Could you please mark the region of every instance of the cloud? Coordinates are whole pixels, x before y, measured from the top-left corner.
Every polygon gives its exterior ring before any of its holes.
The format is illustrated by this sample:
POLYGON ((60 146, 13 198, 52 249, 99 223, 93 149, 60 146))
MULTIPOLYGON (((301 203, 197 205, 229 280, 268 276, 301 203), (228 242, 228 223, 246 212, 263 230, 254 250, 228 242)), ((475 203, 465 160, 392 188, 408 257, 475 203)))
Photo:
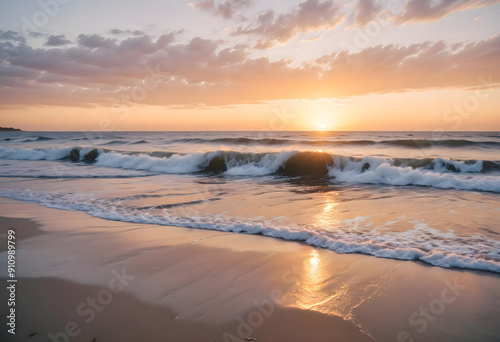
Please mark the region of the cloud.
POLYGON ((339 96, 348 96, 372 93, 402 92, 436 88, 446 88, 465 89, 481 85, 479 78, 492 78, 491 85, 498 87, 500 83, 500 58, 500 37, 475 43, 463 44, 448 44, 442 41, 434 43, 428 42, 410 45, 406 47, 396 45, 378 46, 366 49, 358 53, 351 54, 346 51, 322 57, 316 61, 324 69, 323 74, 325 85, 329 86, 331 91, 339 96))
POLYGON ((314 36, 309 38, 305 38, 300 40, 302 42, 309 42, 320 41, 318 40, 322 39, 322 35, 317 35, 319 36, 314 36))
POLYGON ((145 35, 145 32, 140 30, 128 30, 112 29, 110 32, 111 34, 116 35, 129 35, 140 36, 145 35))
POLYGON ((107 39, 96 34, 92 35, 79 34, 78 39, 78 44, 83 47, 92 48, 108 48, 114 46, 114 45, 116 41, 115 39, 107 39))
POLYGON ((352 22, 354 27, 361 27, 365 26, 374 20, 380 15, 383 15, 385 19, 391 19, 398 25, 405 25, 411 23, 422 23, 436 21, 454 13, 475 9, 495 4, 500 3, 500 0, 400 0, 400 2, 391 2, 388 4, 375 0, 358 0, 349 18, 350 22, 352 22))
POLYGON ((204 0, 197 3, 189 3, 189 6, 203 11, 212 13, 213 15, 222 17, 226 19, 230 19, 234 17, 241 9, 250 6, 251 0, 224 0, 220 1, 210 0, 204 0))
POLYGON ((375 19, 380 12, 381 6, 377 4, 375 0, 359 0, 356 9, 355 22, 357 27, 362 27, 366 25, 375 19))
POLYGON ((66 45, 72 43, 72 41, 67 39, 66 39, 65 35, 50 35, 47 40, 45 44, 47 46, 52 46, 54 47, 66 45))
POLYGON ((253 58, 247 46, 239 45, 228 47, 227 42, 195 38, 185 43, 176 42, 174 32, 155 38, 147 35, 113 40, 97 35, 79 35, 77 45, 69 47, 34 48, 25 44, 14 45, 9 41, 0 41, 0 107, 53 105, 82 107, 142 104, 191 107, 228 105, 284 99, 315 99, 327 97, 344 97, 376 93, 400 92, 430 89, 467 89, 480 85, 479 77, 490 78, 489 85, 500 87, 500 35, 477 43, 451 44, 443 42, 426 42, 409 46, 391 45, 371 47, 354 54, 344 51, 328 55, 298 66, 287 60, 272 61, 267 58, 253 58), (143 96, 137 101, 136 89, 141 89, 143 96))
POLYGON ((11 41, 23 43, 26 43, 26 41, 25 37, 18 33, 13 31, 6 31, 0 30, 0 41, 11 41))
POLYGON ((37 32, 32 31, 28 33, 28 36, 31 37, 36 38, 46 36, 48 35, 43 33, 37 32))
POLYGON ((434 21, 441 19, 453 13, 479 8, 495 4, 500 3, 500 0, 436 0, 438 1, 430 0, 408 0, 404 8, 402 13, 394 18, 396 23, 400 25, 411 23, 418 23, 434 21))
POLYGON ((329 30, 337 26, 343 20, 343 16, 339 14, 339 8, 334 2, 329 0, 322 2, 319 0, 307 0, 298 4, 297 7, 288 13, 277 16, 274 11, 269 10, 262 13, 251 23, 245 27, 240 26, 231 34, 236 35, 252 35, 258 37, 258 41, 255 47, 259 49, 267 49, 277 45, 285 43, 291 40, 300 34, 321 30, 329 30))

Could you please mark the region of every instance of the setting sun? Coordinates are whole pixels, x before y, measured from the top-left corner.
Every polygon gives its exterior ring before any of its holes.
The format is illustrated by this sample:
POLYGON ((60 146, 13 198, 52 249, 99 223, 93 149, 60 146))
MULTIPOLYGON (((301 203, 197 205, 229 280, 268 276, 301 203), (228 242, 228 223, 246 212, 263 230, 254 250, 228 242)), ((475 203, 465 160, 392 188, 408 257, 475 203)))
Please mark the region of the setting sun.
POLYGON ((4 319, 0 342, 25 340, 134 342, 139 341, 388 341, 500 341, 500 41, 500 0, 174 0, 73 1, 65 0, 1 0, 0 15, 0 277, 4 283, 0 312, 4 319))
POLYGON ((317 120, 312 125, 316 131, 329 131, 333 130, 331 121, 324 117, 322 117, 317 120))

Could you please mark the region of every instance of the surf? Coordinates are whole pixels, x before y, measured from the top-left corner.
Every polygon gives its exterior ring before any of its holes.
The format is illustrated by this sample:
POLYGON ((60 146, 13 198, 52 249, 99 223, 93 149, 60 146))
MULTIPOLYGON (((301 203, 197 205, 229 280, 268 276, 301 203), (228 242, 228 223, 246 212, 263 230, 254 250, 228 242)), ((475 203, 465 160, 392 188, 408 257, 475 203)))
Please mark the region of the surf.
POLYGON ((120 151, 89 147, 80 146, 64 148, 39 148, 31 149, 0 147, 0 159, 64 161, 91 164, 96 166, 120 169, 148 171, 155 173, 178 174, 198 174, 249 177, 270 176, 313 179, 318 179, 346 183, 382 184, 397 186, 422 186, 438 188, 478 191, 500 192, 500 162, 485 160, 461 160, 441 158, 386 158, 370 156, 360 157, 350 157, 323 152, 288 150, 270 153, 257 153, 230 151, 218 151, 202 153, 146 152, 120 151))

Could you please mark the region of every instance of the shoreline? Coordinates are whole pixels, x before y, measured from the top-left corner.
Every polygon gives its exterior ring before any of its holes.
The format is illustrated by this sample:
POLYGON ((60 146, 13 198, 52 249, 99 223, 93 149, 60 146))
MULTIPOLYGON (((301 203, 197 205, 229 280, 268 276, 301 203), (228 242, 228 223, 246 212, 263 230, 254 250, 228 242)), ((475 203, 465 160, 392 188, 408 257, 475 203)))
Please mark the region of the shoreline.
MULTIPOLYGON (((44 342, 49 331, 63 331, 71 313, 83 331, 71 341, 116 341, 133 341, 141 337, 133 334, 136 330, 152 341, 160 340, 197 341, 238 341, 248 337, 263 341, 335 341, 396 340, 407 335, 416 341, 438 339, 493 341, 500 337, 500 323, 493 321, 500 313, 494 304, 500 293, 500 276, 486 272, 439 268, 415 262, 379 258, 358 254, 338 254, 299 243, 253 235, 103 220, 78 212, 45 208, 35 204, 11 200, 0 202, 0 215, 17 218, 18 231, 33 222, 20 220, 30 217, 40 225, 39 233, 19 238, 18 295, 20 314, 18 324, 19 334, 29 335, 35 333, 29 340, 44 342), (86 324, 75 312, 78 303, 107 289, 114 272, 124 272, 135 279, 122 292, 116 293, 106 309, 98 313, 93 324, 86 324), (248 336, 238 336, 237 328, 253 319, 256 326, 248 336), (434 321, 425 320, 421 307, 434 314, 434 321), (489 311, 488 317, 479 317, 476 312, 480 308, 489 311), (273 307, 272 314, 264 316, 266 305, 273 307), (127 324, 117 324, 116 315, 127 324), (416 313, 413 326, 408 319, 416 313), (57 299, 63 292, 66 299, 61 301, 57 299), (481 321, 482 331, 475 329, 481 321), (448 303, 442 301, 443 292, 448 303), (58 313, 50 317, 49 312, 58 313)), ((0 313, 4 316, 6 305, 1 300, 0 313)))
MULTIPOLYGON (((213 228, 199 228, 205 226, 206 221, 186 220, 180 223, 175 220, 163 219, 163 217, 156 217, 152 220, 146 220, 141 217, 131 216, 113 210, 107 214, 97 213, 95 218, 126 224, 159 225, 167 227, 174 226, 178 228, 182 228, 230 234, 234 233, 246 235, 262 236, 268 238, 275 238, 285 242, 297 242, 314 248, 330 250, 335 253, 355 255, 363 255, 390 260, 418 262, 426 265, 442 267, 451 270, 462 270, 483 272, 500 275, 500 265, 493 259, 487 258, 476 258, 473 253, 467 255, 454 254, 455 251, 450 249, 444 252, 439 251, 424 245, 413 248, 406 248, 404 243, 394 246, 395 240, 382 241, 382 243, 371 243, 377 236, 365 240, 339 239, 308 230, 307 232, 271 228, 271 232, 267 231, 267 227, 258 223, 254 226, 252 224, 247 225, 245 221, 233 225, 226 222, 221 226, 213 228), (392 247, 385 248, 384 243, 392 247)), ((69 205, 64 200, 56 204, 61 210, 87 213, 86 209, 82 209, 73 202, 69 205)), ((33 198, 29 198, 30 203, 43 203, 43 199, 33 198)), ((37 178, 30 178, 16 177, 23 180, 37 181, 37 178)), ((13 201, 23 201, 23 197, 13 196, 13 201)), ((495 203, 493 198, 489 198, 490 202, 495 203)), ((476 254, 481 254, 481 251, 476 251, 476 254)), ((209 226, 214 227, 213 221, 209 226)))

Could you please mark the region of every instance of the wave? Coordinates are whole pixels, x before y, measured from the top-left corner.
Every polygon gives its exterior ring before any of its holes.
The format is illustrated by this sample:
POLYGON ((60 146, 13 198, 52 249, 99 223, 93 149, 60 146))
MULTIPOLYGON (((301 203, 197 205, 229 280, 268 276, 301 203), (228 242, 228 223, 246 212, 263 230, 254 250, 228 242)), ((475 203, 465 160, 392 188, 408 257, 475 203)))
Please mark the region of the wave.
POLYGON ((423 186, 439 188, 479 191, 500 192, 500 163, 494 161, 472 160, 456 160, 441 158, 416 159, 412 158, 387 158, 373 157, 355 158, 316 152, 283 151, 276 153, 244 153, 229 151, 218 151, 205 153, 179 154, 164 152, 140 153, 129 153, 93 148, 76 147, 60 149, 52 148, 38 149, 0 148, 0 159, 35 160, 65 160, 88 163, 98 166, 122 169, 178 174, 202 173, 210 175, 242 176, 253 177, 271 175, 291 177, 304 177, 310 179, 324 178, 333 181, 347 183, 384 184, 399 186, 423 186))
MULTIPOLYGON (((413 230, 408 230, 403 233, 387 232, 380 234, 376 231, 363 233, 339 230, 333 231, 325 231, 306 226, 281 226, 274 222, 233 218, 220 216, 214 217, 181 216, 170 211, 166 208, 152 208, 161 209, 160 213, 150 211, 151 207, 135 208, 124 206, 120 199, 95 199, 87 194, 72 194, 50 193, 40 191, 0 189, 0 196, 14 199, 34 202, 47 207, 65 210, 82 211, 99 218, 127 222, 215 230, 221 231, 262 235, 287 240, 303 242, 312 246, 329 249, 338 253, 360 253, 378 257, 402 260, 419 260, 435 266, 474 269, 500 273, 500 262, 497 251, 500 247, 500 243, 477 233, 465 243, 463 237, 448 233, 440 233, 422 223, 415 223, 413 230), (422 233, 431 234, 432 244, 417 238, 422 233)), ((189 202, 178 205, 193 205, 189 202)))
POLYGON ((23 160, 60 160, 70 155, 72 148, 46 148, 32 149, 12 148, 0 147, 0 159, 23 160))
POLYGON ((11 178, 19 178, 19 177, 23 178, 44 179, 91 179, 95 178, 104 179, 114 179, 137 178, 141 178, 150 175, 136 175, 132 174, 128 175, 116 174, 111 175, 105 174, 71 174, 73 175, 67 174, 19 174, 21 173, 13 174, 5 174, 0 171, 0 177, 11 178))
POLYGON ((385 145, 399 147, 423 149, 438 146, 453 148, 466 147, 492 147, 490 148, 500 147, 500 142, 494 141, 476 141, 461 139, 435 140, 429 139, 410 139, 388 140, 379 141, 369 140, 301 140, 261 138, 261 139, 241 137, 237 138, 227 138, 205 139, 197 138, 177 139, 170 142, 175 143, 212 144, 248 145, 290 145, 327 146, 352 145, 356 146, 371 145, 385 145))
POLYGON ((27 162, 23 160, 2 160, 0 163, 0 177, 6 177, 52 179, 96 178, 126 178, 149 177, 157 174, 146 171, 118 169, 98 167, 89 163, 76 163, 47 161, 27 162))
POLYGON ((466 147, 500 147, 500 142, 492 141, 482 141, 460 140, 439 140, 417 139, 401 139, 399 140, 385 140, 381 141, 365 140, 334 141, 325 140, 309 141, 298 141, 299 144, 324 146, 335 145, 384 145, 398 147, 421 149, 432 148, 437 146, 453 148, 466 147))
MULTIPOLYGON (((238 137, 236 138, 217 138, 213 139, 195 138, 188 138, 171 140, 167 143, 180 144, 226 145, 265 146, 311 146, 329 148, 327 147, 344 146, 386 146, 413 149, 431 149, 436 147, 455 148, 500 148, 500 142, 490 140, 478 141, 463 139, 450 139, 444 140, 422 139, 408 139, 386 140, 377 141, 375 140, 329 140, 325 139, 315 140, 288 139, 276 138, 256 138, 238 137)), ((149 142, 145 140, 132 141, 122 140, 112 140, 101 145, 103 146, 148 144, 149 142)), ((41 136, 35 139, 26 139, 21 142, 32 142, 39 141, 52 140, 56 138, 53 138, 41 136)), ((85 139, 73 139, 76 140, 87 140, 85 139)))
POLYGON ((173 140, 172 143, 183 143, 206 144, 254 145, 291 145, 295 144, 312 145, 362 145, 376 144, 376 141, 366 140, 335 141, 331 140, 299 140, 289 139, 267 138, 252 138, 241 137, 237 138, 220 138, 212 139, 190 138, 173 140))
POLYGON ((129 143, 127 141, 119 140, 116 140, 112 141, 102 144, 103 146, 106 145, 116 145, 125 144, 129 143))
MULTIPOLYGON (((335 167, 331 167, 327 175, 340 182, 372 184, 384 184, 396 186, 421 186, 445 189, 451 189, 475 191, 500 192, 500 179, 499 175, 487 176, 482 173, 491 168, 498 170, 499 164, 492 162, 476 161, 472 163, 443 159, 435 159, 426 167, 414 167, 402 164, 398 166, 395 160, 389 160, 378 158, 366 157, 359 160, 343 157, 334 157, 335 167)), ((417 164, 421 161, 415 160, 413 162, 417 164)))
POLYGON ((223 138, 209 139, 193 138, 177 139, 170 142, 175 143, 183 143, 206 144, 223 144, 246 145, 254 144, 269 145, 277 145, 293 143, 293 140, 281 139, 264 138, 260 139, 252 138, 241 137, 237 138, 223 138))
POLYGON ((53 140, 56 138, 44 137, 46 136, 42 136, 38 137, 35 141, 42 141, 53 140))
POLYGON ((133 142, 129 142, 125 140, 115 140, 102 144, 102 146, 117 145, 124 145, 128 144, 133 145, 141 144, 145 144, 149 143, 149 142, 145 140, 141 140, 133 142))
POLYGON ((35 139, 26 139, 21 142, 29 142, 42 141, 46 141, 53 140, 56 138, 52 138, 43 136, 40 136, 35 139))
POLYGON ((406 140, 391 140, 379 142, 382 144, 405 147, 414 148, 427 148, 435 146, 454 147, 482 146, 483 147, 500 147, 500 142, 494 141, 474 141, 461 139, 457 140, 452 139, 446 140, 438 140, 416 139, 410 139, 406 140))

